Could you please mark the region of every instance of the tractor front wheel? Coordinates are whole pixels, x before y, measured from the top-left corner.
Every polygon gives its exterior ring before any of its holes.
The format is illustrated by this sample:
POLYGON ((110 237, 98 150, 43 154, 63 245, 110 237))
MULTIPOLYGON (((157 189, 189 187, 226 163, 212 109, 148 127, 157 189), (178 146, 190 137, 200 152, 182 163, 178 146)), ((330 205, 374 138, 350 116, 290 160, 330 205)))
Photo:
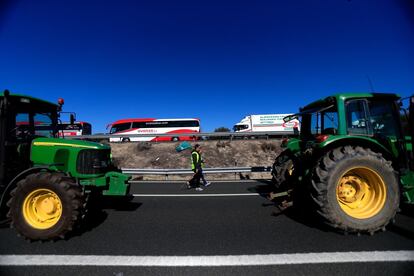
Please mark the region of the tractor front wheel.
POLYGON ((82 195, 81 188, 70 178, 59 173, 39 172, 28 176, 17 183, 17 187, 12 192, 10 201, 8 202, 9 210, 8 216, 12 219, 11 225, 17 230, 19 234, 30 240, 52 240, 65 237, 65 234, 72 230, 77 222, 79 221, 84 203, 84 199, 82 195))
POLYGON ((292 178, 294 170, 294 164, 292 159, 288 150, 285 150, 276 158, 274 163, 272 167, 272 182, 274 185, 276 189, 286 189, 292 185, 293 184, 289 182, 293 179, 292 178))
POLYGON ((376 153, 367 148, 346 146, 329 151, 320 161, 313 174, 311 189, 311 195, 313 200, 316 204, 317 212, 324 220, 328 224, 344 232, 368 233, 372 234, 381 229, 385 230, 385 226, 393 219, 399 206, 400 194, 396 174, 390 162, 385 160, 380 153, 376 153))

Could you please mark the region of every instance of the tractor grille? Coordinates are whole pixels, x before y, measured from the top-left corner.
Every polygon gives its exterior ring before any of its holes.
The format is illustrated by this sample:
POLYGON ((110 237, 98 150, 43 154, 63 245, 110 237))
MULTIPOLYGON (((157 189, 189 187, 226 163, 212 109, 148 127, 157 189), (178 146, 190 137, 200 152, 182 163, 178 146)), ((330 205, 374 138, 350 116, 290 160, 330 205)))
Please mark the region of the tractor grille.
POLYGON ((110 158, 110 150, 102 150, 87 149, 81 150, 78 156, 77 161, 77 169, 78 173, 83 174, 99 174, 106 173, 111 163, 110 158))

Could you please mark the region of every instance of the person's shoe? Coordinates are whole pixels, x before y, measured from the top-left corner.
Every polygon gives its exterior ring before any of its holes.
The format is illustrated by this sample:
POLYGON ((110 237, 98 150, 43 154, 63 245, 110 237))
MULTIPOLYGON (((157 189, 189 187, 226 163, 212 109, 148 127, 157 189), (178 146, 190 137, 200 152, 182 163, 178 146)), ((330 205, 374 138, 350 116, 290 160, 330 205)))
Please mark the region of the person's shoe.
POLYGON ((189 181, 186 183, 187 189, 191 189, 192 188, 190 182, 189 181))
POLYGON ((211 185, 211 182, 206 182, 206 184, 204 184, 204 187, 207 187, 211 185))
POLYGON ((195 188, 196 191, 202 191, 204 190, 200 187, 195 188))

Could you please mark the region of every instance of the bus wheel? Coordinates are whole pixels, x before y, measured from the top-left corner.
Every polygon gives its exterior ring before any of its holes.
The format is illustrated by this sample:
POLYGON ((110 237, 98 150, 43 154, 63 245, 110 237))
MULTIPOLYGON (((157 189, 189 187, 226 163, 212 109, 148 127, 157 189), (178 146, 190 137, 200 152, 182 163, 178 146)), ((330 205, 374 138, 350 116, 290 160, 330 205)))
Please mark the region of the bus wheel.
POLYGON ((130 138, 122 138, 122 142, 130 142, 130 138))
POLYGON ((179 137, 173 137, 171 140, 174 142, 176 142, 180 140, 179 137))

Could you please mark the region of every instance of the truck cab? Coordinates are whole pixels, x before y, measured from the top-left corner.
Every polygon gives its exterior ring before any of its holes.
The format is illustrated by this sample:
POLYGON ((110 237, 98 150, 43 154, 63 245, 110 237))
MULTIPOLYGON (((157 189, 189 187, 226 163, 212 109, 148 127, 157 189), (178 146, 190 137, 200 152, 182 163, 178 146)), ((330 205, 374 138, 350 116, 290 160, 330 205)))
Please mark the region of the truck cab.
POLYGON ((244 118, 238 123, 234 125, 233 130, 235 132, 248 132, 252 131, 252 129, 251 116, 247 116, 244 118))

